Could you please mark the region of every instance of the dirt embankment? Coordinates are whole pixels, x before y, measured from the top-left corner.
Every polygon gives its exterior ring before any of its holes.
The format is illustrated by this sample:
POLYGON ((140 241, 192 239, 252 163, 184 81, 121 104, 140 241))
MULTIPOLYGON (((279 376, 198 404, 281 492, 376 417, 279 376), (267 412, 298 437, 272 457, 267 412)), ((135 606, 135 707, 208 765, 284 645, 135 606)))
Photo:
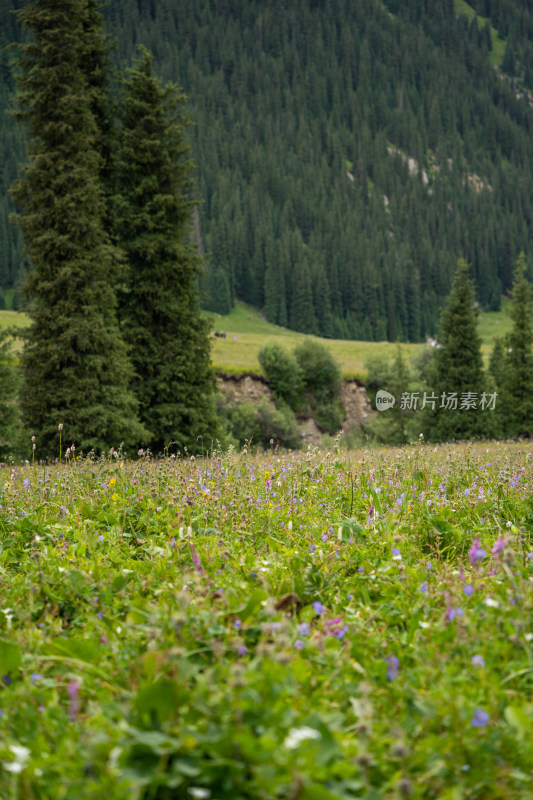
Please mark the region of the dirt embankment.
MULTIPOLYGON (((273 397, 266 380, 263 376, 247 373, 237 375, 222 373, 217 376, 217 382, 220 390, 230 399, 239 404, 247 402, 258 404, 265 399, 274 407, 273 397)), ((341 399, 346 411, 346 416, 343 428, 346 432, 361 428, 370 416, 376 413, 372 408, 364 384, 355 379, 346 379, 344 383, 341 395, 341 399)), ((300 416, 298 421, 302 429, 302 438, 306 444, 318 444, 323 434, 323 430, 312 416, 300 416)))

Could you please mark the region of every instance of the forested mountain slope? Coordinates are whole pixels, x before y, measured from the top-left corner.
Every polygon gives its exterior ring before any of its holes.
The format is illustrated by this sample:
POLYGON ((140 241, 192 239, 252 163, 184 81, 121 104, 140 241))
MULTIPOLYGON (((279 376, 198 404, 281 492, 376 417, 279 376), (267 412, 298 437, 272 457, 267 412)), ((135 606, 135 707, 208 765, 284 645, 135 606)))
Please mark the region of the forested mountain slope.
MULTIPOLYGON (((107 29, 117 40, 116 58, 120 68, 131 62, 140 42, 152 49, 158 73, 179 83, 188 95, 191 120, 190 136, 197 168, 196 195, 201 204, 195 222, 196 236, 207 253, 206 305, 224 314, 236 297, 263 309, 269 321, 303 331, 341 338, 418 340, 434 330, 459 256, 471 262, 481 305, 495 309, 511 282, 512 267, 521 249, 531 254, 533 203, 533 13, 527 0, 456 0, 245 0, 110 0, 104 8, 107 29)), ((0 286, 16 285, 21 273, 20 236, 6 221, 5 191, 13 176, 13 159, 22 153, 22 135, 3 117, 0 133, 2 196, 0 211, 0 286)), ((3 53, 1 103, 12 91, 12 78, 3 53)), ((2 39, 20 35, 13 20, 2 39)), ((16 3, 4 0, 2 16, 16 3)))

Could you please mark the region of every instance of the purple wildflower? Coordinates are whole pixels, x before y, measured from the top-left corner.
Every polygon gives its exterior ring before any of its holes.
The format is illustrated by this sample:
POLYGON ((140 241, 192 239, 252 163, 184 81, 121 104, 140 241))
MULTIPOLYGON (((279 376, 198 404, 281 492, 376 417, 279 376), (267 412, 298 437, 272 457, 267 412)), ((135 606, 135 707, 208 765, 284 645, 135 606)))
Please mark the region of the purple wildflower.
POLYGON ((240 644, 238 648, 238 652, 240 655, 244 655, 247 653, 247 649, 245 645, 244 644, 240 644))
POLYGON ((302 622, 298 627, 299 634, 302 636, 308 636, 310 632, 310 627, 308 623, 306 622, 302 622))
POLYGON ((471 661, 473 666, 479 667, 483 667, 485 666, 485 662, 483 656, 479 654, 473 655, 471 661))
POLYGON ((470 584, 468 584, 464 586, 464 591, 465 595, 470 596, 473 594, 474 590, 473 586, 470 584))
POLYGON ((242 622, 240 619, 236 619, 234 623, 235 628, 238 630, 242 627, 242 622))
POLYGON ((338 640, 342 639, 348 630, 348 626, 342 624, 343 622, 343 618, 344 617, 340 616, 328 621, 326 624, 327 629, 327 633, 334 635, 338 640))
POLYGON ((315 601, 312 606, 315 613, 315 614, 319 615, 323 613, 325 609, 324 605, 319 601, 315 601))
POLYGON ((492 556, 497 557, 502 553, 507 543, 505 539, 501 535, 493 545, 491 553, 492 553, 492 556))
POLYGON ((70 681, 67 687, 67 692, 69 696, 69 717, 72 721, 76 718, 79 711, 79 685, 77 681, 73 680, 74 681, 70 681))
POLYGON ((294 643, 294 647, 299 650, 303 649, 304 647, 304 643, 303 641, 298 639, 294 643))
POLYGON ((425 581, 420 585, 419 590, 419 591, 423 593, 427 593, 427 582, 425 581))
POLYGON ((399 672, 398 670, 399 664, 399 660, 396 656, 392 655, 385 660, 388 665, 387 671, 386 675, 389 680, 393 680, 398 677, 399 672))
POLYGON ((485 550, 480 547, 480 541, 479 537, 476 537, 473 542, 469 552, 470 563, 474 566, 480 561, 482 561, 485 557, 487 555, 485 550))
POLYGON ((475 711, 473 716, 471 720, 471 726, 479 728, 486 727, 490 719, 490 715, 485 711, 479 708, 475 710, 475 711))
POLYGON ((446 612, 445 619, 450 622, 459 617, 463 617, 464 611, 461 607, 455 609, 451 607, 449 607, 446 612))

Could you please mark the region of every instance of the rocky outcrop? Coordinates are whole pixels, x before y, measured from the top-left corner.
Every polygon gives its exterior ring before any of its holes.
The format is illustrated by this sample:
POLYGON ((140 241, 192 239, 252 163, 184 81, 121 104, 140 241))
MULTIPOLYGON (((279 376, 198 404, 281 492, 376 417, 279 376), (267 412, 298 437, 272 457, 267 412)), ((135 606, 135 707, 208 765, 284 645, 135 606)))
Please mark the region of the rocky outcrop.
MULTIPOLYGON (((249 402, 255 405, 265 399, 270 405, 275 406, 274 400, 267 381, 264 376, 248 373, 238 375, 222 373, 217 376, 218 386, 227 399, 239 404, 249 402)), ((346 411, 346 416, 343 428, 347 432, 360 429, 375 412, 372 408, 364 384, 356 379, 345 379, 341 395, 341 399, 346 411)), ((302 431, 302 439, 305 444, 318 444, 324 432, 312 415, 297 418, 302 431)))
POLYGON ((217 383, 219 388, 228 400, 232 400, 239 405, 248 402, 258 405, 264 398, 274 407, 274 402, 272 394, 268 386, 268 382, 264 376, 247 373, 237 375, 225 373, 217 374, 217 383))
POLYGON ((346 411, 346 418, 344 424, 345 431, 359 429, 365 425, 371 415, 376 413, 372 408, 371 403, 363 383, 355 379, 347 380, 344 383, 341 395, 341 399, 346 411))

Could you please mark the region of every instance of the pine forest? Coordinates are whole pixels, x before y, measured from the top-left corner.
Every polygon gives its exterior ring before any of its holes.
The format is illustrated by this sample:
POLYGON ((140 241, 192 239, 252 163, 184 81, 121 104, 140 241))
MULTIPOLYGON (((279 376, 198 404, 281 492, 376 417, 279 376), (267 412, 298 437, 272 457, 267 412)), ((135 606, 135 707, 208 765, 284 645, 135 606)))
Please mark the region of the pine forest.
MULTIPOLYGON (((533 212, 533 12, 524 0, 425 1, 421 0, 291 0, 168 0, 144 3, 133 0, 111 0, 103 6, 105 26, 115 43, 112 57, 121 69, 135 61, 141 43, 153 53, 155 74, 178 84, 186 94, 192 124, 188 133, 195 165, 194 232, 198 249, 208 255, 201 290, 204 307, 224 314, 238 298, 264 311, 268 320, 298 331, 345 339, 419 341, 435 332, 459 257, 469 262, 479 304, 486 309, 499 309, 502 295, 510 290, 514 265, 521 250, 529 255, 533 212)), ((26 267, 20 230, 8 220, 13 207, 7 193, 23 155, 23 133, 6 113, 1 116, 0 282, 3 304, 25 302, 10 290, 20 287, 26 267)), ((11 50, 1 50, 2 111, 12 108, 15 89, 11 50)), ((23 38, 12 0, 2 2, 2 46, 23 38)))

